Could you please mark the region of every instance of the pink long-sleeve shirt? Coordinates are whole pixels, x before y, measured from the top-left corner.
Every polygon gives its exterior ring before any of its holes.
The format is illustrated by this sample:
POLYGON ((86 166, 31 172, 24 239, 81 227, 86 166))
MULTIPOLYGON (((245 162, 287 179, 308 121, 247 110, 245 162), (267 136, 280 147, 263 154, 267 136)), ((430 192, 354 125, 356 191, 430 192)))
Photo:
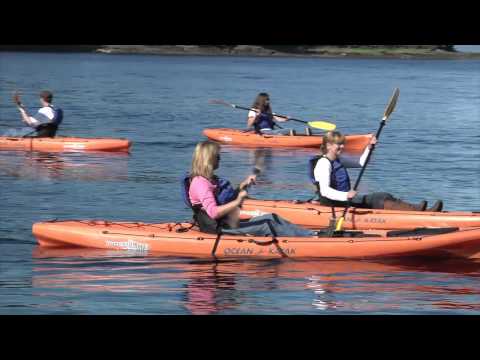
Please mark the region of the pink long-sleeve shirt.
POLYGON ((214 194, 217 186, 213 184, 205 178, 200 176, 195 176, 191 181, 189 192, 189 197, 192 205, 202 205, 202 207, 206 212, 212 219, 216 219, 218 215, 218 206, 214 194))

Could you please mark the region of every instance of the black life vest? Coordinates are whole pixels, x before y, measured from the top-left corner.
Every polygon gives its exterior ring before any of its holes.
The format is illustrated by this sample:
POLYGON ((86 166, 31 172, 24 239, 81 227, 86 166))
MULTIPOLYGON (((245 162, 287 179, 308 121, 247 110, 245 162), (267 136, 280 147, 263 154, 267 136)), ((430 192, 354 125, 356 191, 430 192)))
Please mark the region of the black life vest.
POLYGON ((60 109, 54 109, 51 105, 50 107, 54 111, 54 116, 52 120, 46 123, 39 124, 35 129, 35 137, 41 138, 46 137, 55 137, 57 131, 59 126, 63 120, 63 110, 59 108, 60 109))
POLYGON ((273 115, 271 114, 262 113, 259 117, 254 124, 254 126, 255 132, 260 133, 260 130, 265 129, 274 129, 275 125, 275 123, 273 120, 273 115))

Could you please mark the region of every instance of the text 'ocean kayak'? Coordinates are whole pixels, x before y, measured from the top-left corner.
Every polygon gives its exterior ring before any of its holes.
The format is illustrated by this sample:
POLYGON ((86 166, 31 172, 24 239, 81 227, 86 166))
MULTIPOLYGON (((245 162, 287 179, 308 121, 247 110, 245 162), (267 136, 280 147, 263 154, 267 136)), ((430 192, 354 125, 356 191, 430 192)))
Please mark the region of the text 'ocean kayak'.
MULTIPOLYGON (((361 230, 372 229, 409 229, 421 227, 480 227, 480 213, 470 212, 447 212, 407 211, 372 209, 349 208, 345 221, 343 225, 345 229, 361 230)), ((242 205, 241 214, 243 219, 274 213, 295 224, 310 228, 320 228, 329 226, 330 219, 333 217, 332 208, 327 206, 317 205, 306 202, 299 202, 276 200, 264 200, 246 199, 242 205)), ((334 214, 337 219, 343 215, 344 208, 337 207, 334 214)))
POLYGON ((480 258, 480 228, 420 229, 408 231, 393 231, 380 230, 361 232, 345 232, 342 237, 280 237, 276 238, 226 235, 218 236, 200 232, 187 223, 180 224, 176 223, 154 224, 96 221, 58 221, 35 223, 32 230, 40 246, 57 248, 82 247, 101 249, 128 250, 143 253, 153 252, 168 255, 203 257, 211 257, 216 244, 215 257, 248 257, 271 258, 285 257, 306 258, 381 258, 423 256, 432 257, 449 257, 480 258))
POLYGON ((10 137, 0 137, 0 150, 42 151, 55 152, 67 152, 90 151, 128 152, 132 142, 126 139, 100 138, 72 138, 66 137, 44 138, 32 138, 10 137))
MULTIPOLYGON (((257 134, 252 131, 248 131, 235 129, 220 128, 216 129, 204 129, 203 134, 210 139, 224 144, 237 145, 251 147, 284 147, 293 148, 297 147, 302 148, 319 148, 322 143, 322 136, 312 135, 313 136, 299 135, 292 136, 288 135, 267 135, 257 134)), ((372 136, 370 133, 363 135, 346 135, 345 151, 356 152, 362 152, 368 144, 372 136)))

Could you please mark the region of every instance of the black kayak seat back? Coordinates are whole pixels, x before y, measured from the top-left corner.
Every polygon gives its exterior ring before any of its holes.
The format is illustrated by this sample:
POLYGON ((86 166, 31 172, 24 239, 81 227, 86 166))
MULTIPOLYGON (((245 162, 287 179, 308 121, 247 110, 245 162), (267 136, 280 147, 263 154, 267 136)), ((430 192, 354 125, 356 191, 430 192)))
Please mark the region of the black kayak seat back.
POLYGON ((42 124, 36 127, 36 133, 34 137, 55 137, 56 133, 58 129, 58 125, 51 123, 45 123, 47 124, 42 124))

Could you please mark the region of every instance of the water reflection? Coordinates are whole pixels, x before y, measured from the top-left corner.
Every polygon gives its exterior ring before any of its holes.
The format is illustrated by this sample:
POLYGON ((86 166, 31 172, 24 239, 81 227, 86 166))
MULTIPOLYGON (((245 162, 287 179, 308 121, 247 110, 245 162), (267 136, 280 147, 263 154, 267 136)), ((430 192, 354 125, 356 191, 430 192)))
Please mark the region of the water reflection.
POLYGON ((214 314, 226 309, 234 309, 241 304, 242 299, 236 290, 235 272, 228 269, 222 269, 222 265, 215 261, 214 263, 198 264, 192 264, 192 270, 186 275, 188 279, 185 288, 185 293, 183 297, 184 306, 192 315, 205 315, 214 314))
POLYGON ((19 178, 49 180, 63 178, 61 179, 91 180, 128 180, 128 167, 129 153, 99 153, 91 152, 87 154, 83 153, 63 153, 35 152, 2 152, 0 154, 0 175, 19 178))
MULTIPOLYGON (((480 275, 480 263, 456 260, 436 262, 423 260, 376 262, 362 261, 330 260, 326 261, 281 259, 266 261, 234 260, 224 261, 152 256, 128 252, 86 249, 45 249, 37 247, 33 254, 33 287, 38 295, 49 296, 50 290, 71 292, 72 290, 90 293, 92 301, 103 293, 132 293, 153 298, 173 296, 176 307, 184 309, 183 313, 201 315, 225 313, 235 314, 290 313, 391 313, 440 312, 444 310, 456 310, 462 313, 480 310, 480 286, 478 282, 480 275), (278 304, 276 309, 270 308, 271 303, 278 304)), ((167 313, 161 303, 148 312, 167 313)))

